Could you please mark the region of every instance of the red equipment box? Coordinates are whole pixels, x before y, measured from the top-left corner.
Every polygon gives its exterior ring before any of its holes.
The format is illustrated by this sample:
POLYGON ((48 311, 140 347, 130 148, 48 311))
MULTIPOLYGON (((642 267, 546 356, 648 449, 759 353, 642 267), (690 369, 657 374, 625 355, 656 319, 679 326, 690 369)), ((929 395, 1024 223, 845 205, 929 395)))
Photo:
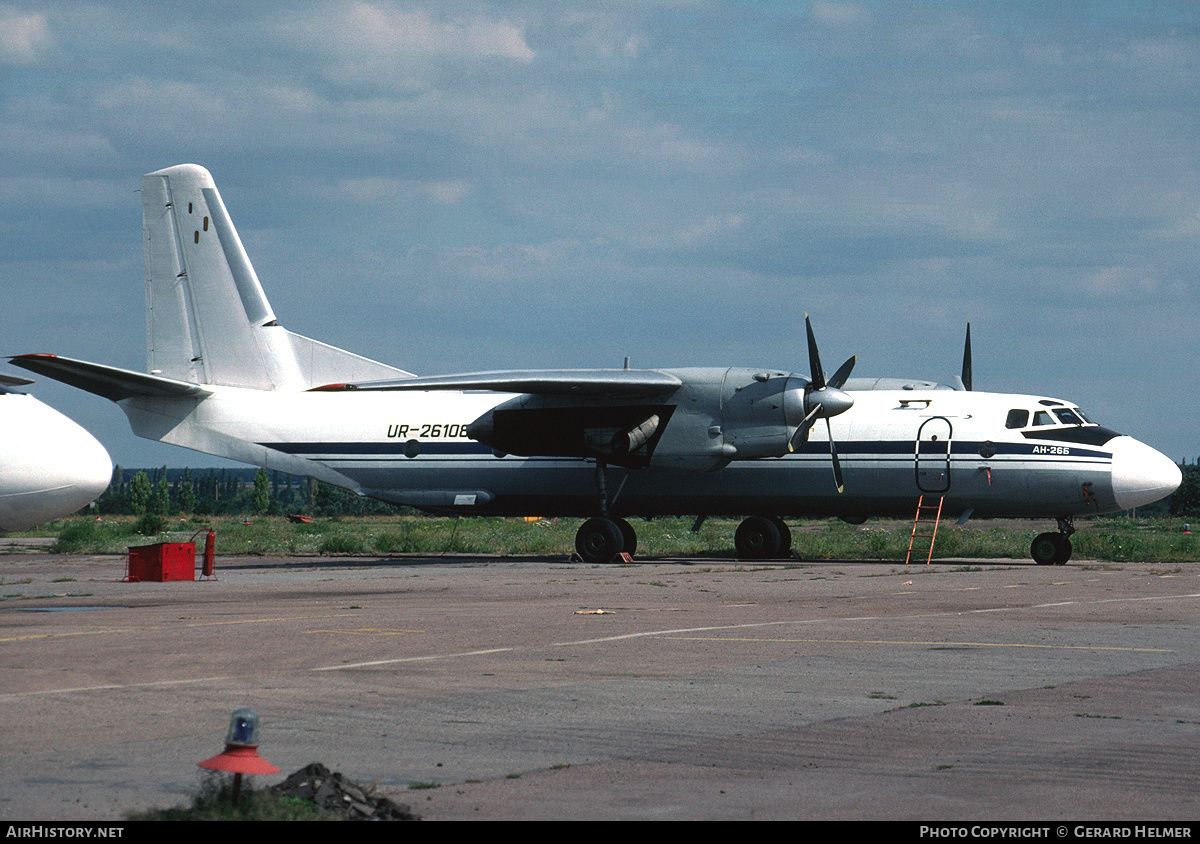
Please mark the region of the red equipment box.
POLYGON ((160 543, 129 548, 127 580, 162 582, 168 581, 195 580, 195 542, 184 543, 160 543))

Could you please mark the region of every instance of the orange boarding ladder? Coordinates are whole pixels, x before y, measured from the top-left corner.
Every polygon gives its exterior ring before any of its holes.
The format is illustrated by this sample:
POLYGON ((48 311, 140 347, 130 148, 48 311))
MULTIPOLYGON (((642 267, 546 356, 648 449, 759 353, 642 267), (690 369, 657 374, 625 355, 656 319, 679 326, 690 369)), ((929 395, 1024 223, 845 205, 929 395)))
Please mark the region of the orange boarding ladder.
POLYGON ((940 519, 940 515, 944 496, 938 496, 936 502, 927 505, 923 502, 926 495, 922 495, 919 500, 908 551, 905 562, 906 566, 913 557, 915 549, 919 553, 926 553, 926 564, 930 563, 940 519), (928 539, 928 546, 923 548, 923 543, 917 543, 917 538, 928 539))

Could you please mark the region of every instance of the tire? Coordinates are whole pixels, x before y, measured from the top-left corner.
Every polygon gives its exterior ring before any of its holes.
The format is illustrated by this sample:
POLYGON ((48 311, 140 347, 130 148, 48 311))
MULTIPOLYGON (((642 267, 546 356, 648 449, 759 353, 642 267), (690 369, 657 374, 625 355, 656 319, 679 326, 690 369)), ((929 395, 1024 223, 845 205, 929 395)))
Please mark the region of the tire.
POLYGON ((1064 565, 1071 557, 1073 551, 1073 547, 1069 537, 1060 535, 1060 549, 1054 560, 1054 565, 1064 565))
MULTIPOLYGON (((1050 565, 1057 564, 1058 559, 1063 553, 1062 545, 1064 538, 1061 534, 1050 532, 1039 534, 1031 543, 1030 552, 1032 559, 1039 565, 1050 565)), ((1068 547, 1067 556, 1069 557, 1070 551, 1068 547)))
POLYGON ((739 559, 772 559, 780 556, 781 540, 779 529, 772 519, 759 516, 753 516, 745 519, 739 526, 735 534, 735 548, 739 559))
POLYGON ((622 518, 618 518, 613 520, 621 531, 623 539, 623 552, 633 556, 637 548, 637 538, 635 530, 631 524, 626 520, 622 518))
POLYGON ((585 521, 576 534, 576 550, 584 561, 591 564, 601 564, 609 562, 624 550, 624 538, 621 529, 617 523, 610 519, 597 517, 585 521))
POLYGON ((779 550, 777 557, 782 559, 791 557, 792 537, 790 529, 784 520, 780 517, 773 515, 770 519, 779 532, 780 540, 779 550))

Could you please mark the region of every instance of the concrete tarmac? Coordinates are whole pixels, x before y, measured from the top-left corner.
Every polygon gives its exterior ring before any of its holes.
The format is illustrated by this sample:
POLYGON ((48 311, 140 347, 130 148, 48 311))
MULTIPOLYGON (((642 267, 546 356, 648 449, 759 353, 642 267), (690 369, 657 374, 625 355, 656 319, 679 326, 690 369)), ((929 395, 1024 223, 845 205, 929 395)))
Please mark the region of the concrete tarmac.
POLYGON ((1022 561, 951 561, 929 566, 863 561, 746 565, 729 560, 640 560, 625 566, 592 566, 539 557, 218 558, 217 581, 125 584, 123 558, 30 554, 0 557, 0 818, 8 820, 122 820, 129 811, 185 804, 204 779, 196 763, 220 751, 231 711, 250 706, 262 716, 261 755, 283 771, 255 782, 264 786, 315 760, 410 806, 425 819, 897 819, 958 822, 1016 820, 1195 820, 1200 818, 1200 569, 1193 565, 1086 563, 1044 568, 1022 561))

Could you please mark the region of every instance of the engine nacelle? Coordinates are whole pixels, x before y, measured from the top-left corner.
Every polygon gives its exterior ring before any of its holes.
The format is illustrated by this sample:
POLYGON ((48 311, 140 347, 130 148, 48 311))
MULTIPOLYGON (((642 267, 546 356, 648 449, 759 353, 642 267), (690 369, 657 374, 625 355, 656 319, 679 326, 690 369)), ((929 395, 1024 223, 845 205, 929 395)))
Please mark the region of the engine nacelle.
POLYGON ((742 373, 731 369, 726 379, 721 413, 724 442, 735 450, 734 456, 738 459, 776 457, 789 453, 793 434, 807 416, 806 396, 811 386, 809 380, 796 374, 771 372, 742 373))
POLYGON ((649 465, 655 447, 675 408, 669 405, 641 404, 603 404, 596 402, 566 402, 560 398, 524 395, 493 408, 470 424, 466 432, 468 436, 500 452, 528 456, 583 457, 602 458, 613 464, 633 467, 649 465))
POLYGON ((816 419, 841 413, 853 403, 850 397, 836 388, 815 389, 806 377, 792 373, 731 368, 715 369, 669 370, 681 384, 653 401, 588 398, 573 399, 558 395, 523 394, 492 409, 468 426, 467 435, 499 452, 521 455, 596 458, 631 468, 645 466, 700 471, 719 469, 734 459, 778 457, 789 453, 816 419))

